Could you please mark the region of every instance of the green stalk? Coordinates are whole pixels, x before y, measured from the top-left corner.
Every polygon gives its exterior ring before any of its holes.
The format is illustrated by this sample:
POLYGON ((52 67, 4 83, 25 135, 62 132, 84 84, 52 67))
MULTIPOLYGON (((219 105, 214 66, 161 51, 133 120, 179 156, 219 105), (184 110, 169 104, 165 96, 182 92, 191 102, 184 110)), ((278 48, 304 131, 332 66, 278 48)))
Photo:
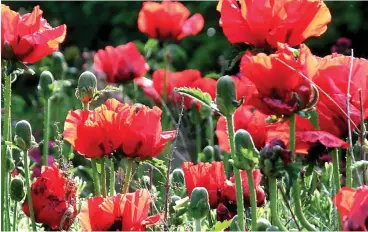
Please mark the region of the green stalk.
POLYGON ((346 155, 346 187, 350 187, 351 189, 353 180, 352 177, 352 156, 351 152, 348 151, 352 148, 351 147, 349 148, 348 149, 346 155))
POLYGON ((126 194, 128 192, 131 178, 132 173, 133 161, 132 159, 128 159, 127 162, 128 160, 127 168, 124 179, 124 183, 122 189, 122 194, 126 194))
MULTIPOLYGON (((302 208, 300 196, 301 191, 300 186, 300 185, 297 178, 293 183, 292 190, 293 194, 292 195, 295 205, 295 214, 298 220, 303 227, 309 231, 316 231, 316 228, 311 224, 308 221, 303 213, 302 208)), ((290 118, 290 150, 291 150, 294 161, 296 156, 295 151, 295 131, 296 125, 295 118, 295 114, 292 114, 290 118)))
MULTIPOLYGON (((239 225, 242 230, 245 230, 244 215, 243 191, 240 172, 238 168, 234 167, 235 186, 236 188, 236 198, 237 212, 239 225)), ((235 158, 235 149, 234 132, 233 121, 233 117, 232 115, 226 118, 227 124, 228 133, 229 137, 229 141, 231 150, 231 156, 235 158)), ((226 160, 227 163, 224 162, 225 165, 225 170, 229 171, 229 163, 227 154, 224 158, 224 161, 226 160), (228 168, 227 170, 226 167, 228 168)))
POLYGON ((102 188, 102 196, 105 198, 107 195, 106 184, 106 180, 105 165, 105 160, 103 156, 100 160, 101 160, 101 180, 102 184, 101 182, 102 188))
POLYGON ((115 179, 114 164, 112 158, 110 159, 108 159, 110 163, 110 190, 109 189, 110 193, 110 196, 114 196, 115 194, 115 179))
MULTIPOLYGON (((3 131, 2 138, 6 141, 11 141, 9 130, 10 129, 11 115, 11 75, 4 75, 5 80, 4 91, 4 112, 3 131)), ((6 166, 7 158, 5 154, 6 154, 7 146, 3 144, 2 148, 1 167, 1 222, 5 222, 5 217, 4 219, 6 209, 6 205, 5 202, 7 197, 6 192, 6 182, 7 178, 6 177, 7 173, 6 166)), ((7 223, 2 223, 1 230, 5 230, 6 228, 5 224, 7 223)))
POLYGON ((213 135, 214 129, 213 120, 212 116, 213 118, 212 111, 209 117, 208 118, 208 119, 209 133, 210 131, 209 136, 209 145, 213 146, 214 144, 214 133, 213 135))
POLYGON ((166 104, 167 100, 167 75, 168 77, 167 73, 169 68, 169 63, 167 55, 168 55, 168 47, 165 43, 164 46, 164 59, 165 69, 165 73, 163 83, 163 100, 166 104))
POLYGON ((252 172, 254 171, 250 170, 246 170, 247 175, 248 179, 248 183, 250 194, 251 215, 252 221, 252 231, 256 231, 257 223, 257 205, 255 188, 254 183, 252 172))
POLYGON ((271 214, 271 220, 272 224, 277 226, 281 231, 288 231, 282 223, 279 218, 279 215, 277 207, 278 198, 277 197, 277 181, 275 177, 269 176, 268 175, 269 185, 270 202, 271 214))
POLYGON ((92 158, 91 161, 92 170, 93 174, 93 181, 94 185, 95 193, 96 196, 100 196, 101 195, 100 188, 100 181, 97 168, 97 163, 96 159, 92 158))
POLYGON ((337 148, 331 152, 331 153, 333 168, 333 174, 335 189, 336 193, 338 193, 341 186, 340 183, 340 179, 339 162, 339 157, 337 148))
POLYGON ((195 222, 195 231, 198 231, 196 232, 201 231, 201 220, 200 219, 196 219, 195 222))
POLYGON ((32 222, 32 230, 35 231, 36 231, 35 217, 34 214, 32 198, 31 193, 30 176, 29 169, 28 164, 29 166, 28 159, 28 151, 26 150, 23 151, 24 155, 24 161, 25 177, 27 189, 27 196, 29 208, 30 217, 32 222))
POLYGON ((197 123, 196 124, 195 126, 196 130, 196 152, 198 157, 198 154, 202 151, 201 148, 201 142, 202 144, 201 137, 201 124, 197 123))
POLYGON ((43 165, 47 167, 48 165, 48 151, 49 147, 48 146, 49 136, 50 118, 50 99, 46 98, 44 101, 44 111, 45 109, 44 115, 44 119, 43 143, 43 165))
POLYGON ((17 231, 17 206, 18 202, 16 201, 14 201, 13 216, 13 231, 17 231))
MULTIPOLYGON (((233 116, 230 116, 226 118, 228 134, 230 147, 231 149, 231 156, 236 156, 232 154, 235 154, 235 144, 233 144, 234 140, 234 133, 233 120, 233 116)), ((224 166, 227 179, 228 178, 230 177, 230 173, 231 171, 229 161, 229 154, 225 152, 224 155, 224 166)))

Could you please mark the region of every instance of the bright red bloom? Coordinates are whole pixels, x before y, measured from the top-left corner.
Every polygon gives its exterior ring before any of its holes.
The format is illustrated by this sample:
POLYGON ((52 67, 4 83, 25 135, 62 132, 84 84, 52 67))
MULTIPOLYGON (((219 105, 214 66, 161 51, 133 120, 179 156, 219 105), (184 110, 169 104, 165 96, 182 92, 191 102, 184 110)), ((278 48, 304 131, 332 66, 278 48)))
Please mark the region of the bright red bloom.
MULTIPOLYGON (((248 131, 251 135, 254 143, 257 149, 261 149, 265 144, 267 136, 267 130, 271 127, 266 121, 267 116, 263 114, 257 110, 253 107, 248 105, 242 105, 234 112, 234 127, 235 131, 240 129, 244 129, 248 131)), ((215 133, 217 137, 220 148, 226 152, 230 152, 230 147, 228 139, 227 126, 225 117, 221 116, 218 121, 215 133)))
MULTIPOLYGON (((347 94, 349 75, 351 63, 351 57, 335 54, 322 58, 318 58, 319 66, 319 70, 317 74, 313 79, 314 83, 321 88, 319 99, 317 106, 321 130, 327 131, 336 136, 341 137, 345 135, 348 131, 347 108, 347 94), (329 94, 328 98, 325 93, 329 94)), ((368 118, 368 61, 365 59, 354 58, 353 62, 350 86, 350 117, 356 126, 360 124, 360 112, 359 89, 361 89, 363 97, 362 99, 365 118, 368 118)), ((356 127, 352 124, 351 124, 353 131, 356 127)))
POLYGON ((300 0, 296 1, 292 0, 275 1, 263 0, 240 0, 240 7, 236 0, 221 0, 217 8, 221 13, 220 25, 222 26, 225 35, 231 43, 247 43, 259 47, 264 47, 268 46, 276 48, 278 42, 286 43, 292 46, 298 45, 308 38, 314 36, 319 36, 327 30, 327 25, 331 20, 331 16, 328 8, 321 0, 300 0))
POLYGON ((248 100, 251 98, 252 94, 254 94, 257 92, 256 88, 252 82, 246 77, 243 75, 239 73, 239 74, 235 76, 231 76, 233 79, 235 84, 236 92, 236 96, 238 101, 240 101, 243 97, 244 103, 245 104, 247 104, 248 100))
MULTIPOLYGON (((256 194, 257 207, 258 206, 262 206, 264 203, 265 199, 265 195, 264 191, 261 187, 260 185, 262 180, 262 176, 261 171, 257 169, 252 172, 256 194)), ((226 188, 225 186, 223 193, 223 196, 227 201, 236 202, 236 198, 235 179, 233 175, 228 182, 227 180, 226 188)), ((243 170, 241 171, 241 175, 243 190, 243 196, 245 208, 250 206, 250 192, 248 184, 248 178, 247 173, 243 170)))
POLYGON ((1 47, 2 59, 11 59, 15 58, 25 63, 34 63, 55 51, 59 49, 59 44, 64 41, 66 34, 66 25, 61 25, 53 29, 44 18, 42 18, 43 11, 37 5, 32 12, 21 16, 17 12, 13 11, 7 6, 2 4, 1 21, 1 47), (9 51, 9 44, 12 50, 13 51, 9 51))
POLYGON ((121 128, 120 123, 126 116, 129 112, 130 108, 128 104, 123 104, 114 99, 108 99, 105 104, 97 108, 93 111, 79 110, 69 111, 64 126, 64 131, 63 135, 65 140, 69 142, 74 148, 77 151, 88 158, 96 158, 108 155, 118 148, 121 144, 121 128), (118 116, 118 111, 120 115, 118 116))
POLYGON ((141 55, 136 46, 132 41, 124 45, 121 45, 115 48, 111 46, 108 46, 104 49, 99 49, 94 58, 94 65, 97 70, 105 73, 107 77, 108 82, 112 83, 116 83, 128 81, 143 75, 148 71, 149 67, 145 60, 145 58, 141 55))
POLYGON ((190 162, 183 162, 182 167, 183 169, 188 196, 190 197, 192 192, 194 188, 199 187, 204 187, 208 191, 209 197, 209 201, 211 208, 215 209, 218 205, 221 199, 222 191, 224 187, 226 179, 225 171, 223 162, 202 163, 202 161, 196 165, 190 162))
MULTIPOLYGON (((216 93, 216 80, 209 78, 203 78, 198 70, 194 70, 190 69, 179 72, 171 72, 164 69, 158 69, 153 73, 152 77, 153 77, 152 81, 146 78, 139 78, 135 80, 138 85, 143 89, 145 95, 153 99, 157 104, 161 104, 161 98, 163 98, 164 92, 164 86, 165 74, 166 76, 166 94, 168 101, 173 103, 180 104, 182 95, 174 91, 174 89, 180 87, 187 87, 198 88, 205 92, 208 92, 214 100, 216 93)), ((193 101, 190 97, 184 97, 184 104, 186 108, 190 108, 193 101)))
POLYGON ((346 187, 341 188, 338 194, 334 197, 334 202, 339 212, 344 231, 368 231, 368 186, 364 185, 356 189, 353 189, 346 187))
MULTIPOLYGON (((44 167, 43 171, 40 176, 31 184, 31 193, 35 218, 35 222, 46 224, 53 230, 68 230, 77 214, 76 201, 76 187, 74 181, 71 179, 66 177, 62 171, 58 169, 58 166, 54 163, 52 167, 44 167), (61 229, 59 226, 64 216, 64 222, 61 229)), ((22 206, 23 212, 28 216, 30 215, 28 202, 26 198, 22 206)))
MULTIPOLYGON (((308 154, 308 151, 313 145, 320 144, 328 148, 338 148, 336 147, 344 148, 348 148, 349 146, 345 141, 325 131, 315 129, 312 124, 309 120, 298 115, 295 115, 296 119, 296 132, 295 136, 296 142, 296 152, 299 154, 308 154)), ((279 139, 283 141, 288 148, 289 142, 290 130, 289 125, 289 121, 286 122, 274 124, 272 130, 268 130, 267 135, 267 143, 275 139, 279 139)))
POLYGON ((140 109, 131 105, 129 114, 122 123, 120 134, 122 139, 122 143, 121 147, 125 155, 132 157, 138 157, 142 158, 153 157, 157 156, 165 147, 167 145, 168 141, 173 140, 176 134, 176 130, 170 131, 162 131, 161 120, 162 110, 155 106, 151 109, 148 107, 143 105, 140 109))
POLYGON ((142 8, 139 13, 138 20, 138 27, 140 31, 146 34, 151 38, 164 39, 180 40, 185 37, 189 35, 197 35, 202 29, 204 25, 204 20, 201 14, 195 14, 189 18, 190 12, 182 3, 178 2, 164 1, 160 3, 156 2, 144 2, 142 8))
POLYGON ((318 64, 317 60, 311 53, 308 47, 302 44, 300 48, 299 58, 295 58, 292 50, 286 44, 279 44, 279 49, 275 54, 267 55, 263 53, 253 56, 246 54, 243 57, 240 66, 240 70, 249 80, 253 82, 258 92, 251 97, 248 103, 253 105, 264 114, 281 116, 282 115, 288 116, 300 110, 305 108, 312 99, 312 92, 311 83, 303 77, 297 72, 291 69, 288 65, 310 78, 314 76, 318 69, 318 64))
POLYGON ((137 190, 136 192, 123 195, 119 194, 113 197, 105 198, 99 196, 93 197, 83 204, 80 212, 77 216, 79 220, 83 231, 145 231, 147 227, 154 225, 160 220, 160 216, 156 215, 148 217, 149 208, 152 201, 149 191, 145 190, 137 190))

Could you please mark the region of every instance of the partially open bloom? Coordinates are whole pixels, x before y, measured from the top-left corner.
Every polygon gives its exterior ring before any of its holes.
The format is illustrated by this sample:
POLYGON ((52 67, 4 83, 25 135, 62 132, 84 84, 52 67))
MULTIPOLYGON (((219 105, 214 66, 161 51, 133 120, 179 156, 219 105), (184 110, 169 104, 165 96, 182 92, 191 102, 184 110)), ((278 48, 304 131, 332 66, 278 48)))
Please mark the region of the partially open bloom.
MULTIPOLYGON (((175 88, 182 87, 187 87, 198 88, 205 92, 209 93, 214 100, 216 92, 216 80, 209 78, 203 78, 198 70, 191 69, 178 72, 171 72, 164 69, 159 69, 154 72, 152 76, 152 80, 145 78, 140 78, 136 79, 136 83, 144 90, 145 95, 153 99, 157 104, 161 104, 161 98, 163 98, 165 90, 164 81, 166 77, 166 95, 169 102, 180 104, 182 95, 174 91, 175 88)), ((193 101, 190 97, 184 97, 184 104, 186 108, 190 108, 193 101)))
POLYGON ((319 70, 317 74, 313 79, 314 83, 322 89, 320 92, 319 100, 316 107, 319 115, 319 119, 321 130, 327 131, 336 136, 341 137, 347 134, 348 128, 347 110, 348 85, 350 85, 350 117, 353 123, 351 123, 352 131, 361 122, 360 113, 359 89, 361 89, 362 95, 363 111, 366 119, 368 116, 368 61, 365 59, 354 58, 351 73, 351 79, 349 83, 349 76, 351 64, 351 57, 337 54, 333 54, 322 58, 318 58, 319 66, 319 70))
POLYGON ((165 39, 180 40, 185 37, 189 35, 195 35, 199 33, 202 29, 204 25, 204 20, 201 14, 195 14, 189 18, 190 12, 182 3, 178 2, 164 1, 160 3, 156 2, 144 2, 142 8, 139 13, 138 20, 138 27, 140 31, 148 35, 149 37, 159 39, 165 39))
POLYGON ((104 49, 99 49, 94 57, 94 66, 97 70, 106 73, 107 81, 111 83, 116 83, 128 81, 143 75, 148 71, 149 67, 144 58, 138 50, 136 46, 132 41, 128 43, 117 47, 108 46, 104 49))
POLYGON ((129 110, 129 105, 121 103, 114 99, 109 99, 105 104, 95 109, 94 111, 80 110, 69 111, 65 122, 63 135, 65 140, 69 142, 74 148, 77 151, 88 158, 97 158, 103 156, 109 155, 121 145, 121 131, 120 124, 122 117, 118 118, 118 113, 125 116, 129 110))
POLYGON ((243 57, 240 66, 241 71, 249 80, 253 82, 258 92, 251 97, 248 103, 255 106, 260 111, 264 114, 282 116, 280 115, 288 116, 307 107, 313 98, 311 83, 299 74, 297 71, 301 72, 309 78, 312 78, 318 69, 318 64, 317 60, 311 53, 308 47, 302 44, 300 48, 299 58, 295 57, 292 50, 286 44, 279 44, 279 49, 275 54, 267 55, 263 53, 253 56, 246 54, 243 57), (297 70, 292 70, 289 66, 297 70))
POLYGON ((66 25, 61 25, 53 29, 44 18, 42 18, 43 11, 38 6, 34 7, 32 13, 28 13, 21 16, 18 12, 13 11, 7 6, 2 4, 1 21, 1 49, 2 59, 16 59, 25 63, 34 63, 55 51, 59 49, 59 44, 64 41, 66 34, 66 25))
POLYGON ((319 36, 327 30, 327 25, 331 20, 331 16, 328 8, 321 0, 299 0, 273 1, 263 0, 259 1, 241 0, 239 5, 237 1, 233 0, 221 0, 218 5, 218 9, 221 13, 220 25, 223 29, 225 35, 231 43, 245 43, 253 45, 257 47, 271 47, 276 48, 278 42, 286 43, 292 46, 298 45, 308 38, 314 36, 319 36))
POLYGON ((185 182, 187 190, 188 196, 190 197, 192 192, 194 188, 199 187, 204 187, 208 191, 209 197, 209 202, 212 209, 216 208, 221 199, 222 191, 224 187, 226 179, 223 162, 202 163, 202 161, 196 165, 190 162, 183 162, 182 166, 185 178, 185 182))
MULTIPOLYGON (((266 121, 267 115, 263 114, 257 110, 253 106, 247 105, 242 105, 234 112, 234 130, 236 131, 240 129, 244 129, 248 131, 251 135, 254 143, 257 149, 261 149, 265 144, 267 136, 267 131, 270 126, 266 121)), ((221 116, 218 121, 215 133, 217 137, 220 148, 226 152, 230 152, 230 145, 228 139, 227 125, 225 117, 221 116)))
MULTIPOLYGON (((31 184, 31 193, 35 218, 35 222, 46 224, 53 230, 68 230, 77 214, 76 201, 76 187, 73 180, 65 176, 64 172, 60 171, 55 162, 52 167, 45 167, 40 177, 39 177, 31 184), (63 224, 60 226, 63 219, 63 224)), ((23 212, 28 216, 30 215, 28 202, 26 198, 22 206, 23 212)))
POLYGON ((334 203, 336 206, 339 212, 344 231, 368 231, 368 186, 364 185, 356 189, 353 189, 346 187, 341 188, 337 194, 334 199, 334 203))
POLYGON ((154 225, 160 220, 160 216, 156 215, 148 217, 148 213, 152 199, 148 190, 138 190, 133 193, 128 193, 124 195, 120 194, 112 197, 104 198, 99 196, 93 197, 83 204, 80 212, 77 216, 79 220, 83 231, 145 231, 147 227, 154 225))
MULTIPOLYGON (((256 192, 256 198, 257 206, 262 206, 264 203, 265 199, 265 195, 264 191, 260 185, 261 184, 262 176, 261 171, 258 169, 252 171, 252 173, 254 181, 254 185, 256 192)), ((224 189, 223 194, 223 198, 227 201, 231 201, 231 204, 236 204, 236 197, 235 180, 234 176, 232 176, 229 181, 226 182, 226 186, 224 189)), ((246 171, 242 170, 241 172, 241 176, 243 189, 243 193, 244 205, 247 207, 251 206, 250 205, 250 192, 248 184, 248 177, 246 171)))

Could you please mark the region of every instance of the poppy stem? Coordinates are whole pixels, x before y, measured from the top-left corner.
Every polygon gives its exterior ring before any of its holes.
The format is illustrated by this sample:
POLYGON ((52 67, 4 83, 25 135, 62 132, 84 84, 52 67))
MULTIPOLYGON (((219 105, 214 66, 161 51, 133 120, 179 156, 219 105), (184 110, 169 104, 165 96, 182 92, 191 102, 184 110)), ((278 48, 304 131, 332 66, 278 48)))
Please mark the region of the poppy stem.
MULTIPOLYGON (((243 192, 241 178, 240 172, 238 168, 234 167, 233 166, 235 180, 237 209, 238 220, 241 230, 245 230, 244 217, 244 209, 243 196, 243 192)), ((235 147, 234 134, 233 119, 233 115, 226 117, 228 134, 229 136, 229 142, 231 150, 231 156, 235 158, 235 147)), ((229 175, 229 165, 228 156, 224 156, 224 163, 227 176, 229 175)))
POLYGON ((17 220, 17 206, 18 202, 16 201, 14 201, 13 216, 13 231, 17 231, 17 223, 18 225, 17 220))
POLYGON ((89 103, 83 103, 83 110, 89 110, 89 103))
POLYGON ((32 231, 36 231, 35 217, 34 214, 32 197, 31 193, 30 176, 29 168, 28 155, 28 150, 24 150, 23 152, 24 156, 24 164, 25 176, 27 191, 27 197, 29 209, 30 216, 32 223, 32 231))
POLYGON ((201 220, 200 219, 196 219, 195 222, 195 231, 199 232, 198 231, 200 232, 201 230, 201 220))
POLYGON ((103 156, 100 160, 101 168, 101 178, 102 196, 105 198, 107 195, 106 180, 105 163, 105 159, 103 156))
MULTIPOLYGON (((300 184, 297 177, 297 179, 293 181, 292 191, 292 195, 295 205, 295 214, 297 218, 300 223, 306 230, 311 231, 316 231, 316 228, 311 224, 308 221, 305 217, 302 210, 302 206, 300 198, 301 189, 300 188, 300 184)), ((296 155, 295 152, 295 145, 296 141, 295 136, 296 132, 296 127, 295 114, 291 114, 289 121, 290 127, 290 149, 292 153, 293 160, 295 160, 296 155)))
MULTIPOLYGON (((11 82, 12 76, 10 75, 6 75, 6 70, 3 70, 5 82, 4 89, 4 112, 3 131, 2 138, 6 141, 11 141, 10 135, 11 109, 11 82)), ((7 149, 7 145, 2 145, 2 146, 1 167, 1 222, 5 222, 5 208, 6 204, 5 204, 7 197, 6 191, 7 191, 6 187, 6 183, 7 179, 6 175, 8 175, 6 168, 7 158, 6 153, 7 149)), ((7 223, 2 223, 1 230, 6 230, 6 224, 7 223)))
POLYGON ((100 196, 101 195, 100 188, 100 183, 97 167, 97 163, 96 159, 92 158, 91 160, 91 164, 93 176, 93 181, 94 185, 95 193, 96 196, 100 196))
POLYGON ((253 170, 251 169, 247 169, 246 171, 248 179, 248 183, 250 194, 251 215, 252 223, 251 222, 252 230, 253 231, 257 231, 257 204, 255 188, 254 184, 253 175, 252 176, 253 170))
POLYGON ((349 147, 346 155, 346 187, 350 187, 351 189, 352 185, 352 156, 350 151, 352 148, 353 147, 349 147))
POLYGON ((196 129, 196 150, 197 156, 198 158, 198 154, 201 153, 201 142, 202 144, 201 137, 201 125, 200 123, 196 123, 195 127, 196 129))
POLYGON ((288 231, 282 223, 279 218, 279 216, 277 206, 278 199, 277 196, 277 182, 276 178, 270 175, 268 176, 269 184, 270 203, 271 213, 271 220, 272 224, 276 225, 280 230, 284 231, 288 231))
POLYGON ((211 109, 211 112, 208 118, 209 133, 208 138, 209 136, 209 140, 208 141, 210 146, 213 146, 214 144, 214 133, 213 135, 214 130, 213 119, 213 114, 211 109))
POLYGON ((112 159, 113 158, 107 160, 110 162, 110 184, 109 188, 110 186, 109 192, 110 190, 110 196, 114 196, 115 194, 115 178, 114 163, 112 159))
POLYGON ((334 193, 336 194, 338 193, 341 186, 340 185, 340 179, 339 162, 339 157, 338 150, 336 147, 331 153, 332 160, 333 166, 333 174, 335 189, 336 192, 334 193))
POLYGON ((43 165, 47 167, 48 165, 48 149, 49 151, 48 143, 49 139, 50 115, 50 100, 49 98, 45 98, 44 101, 44 119, 43 144, 43 165))
POLYGON ((169 68, 168 51, 168 47, 166 43, 164 43, 164 49, 163 47, 164 51, 164 59, 165 69, 165 73, 163 83, 163 98, 164 102, 167 102, 167 81, 169 68))
POLYGON ((127 164, 127 169, 125 173, 124 182, 122 189, 122 194, 126 194, 127 193, 129 189, 130 181, 132 173, 133 161, 132 159, 127 159, 128 163, 127 164))

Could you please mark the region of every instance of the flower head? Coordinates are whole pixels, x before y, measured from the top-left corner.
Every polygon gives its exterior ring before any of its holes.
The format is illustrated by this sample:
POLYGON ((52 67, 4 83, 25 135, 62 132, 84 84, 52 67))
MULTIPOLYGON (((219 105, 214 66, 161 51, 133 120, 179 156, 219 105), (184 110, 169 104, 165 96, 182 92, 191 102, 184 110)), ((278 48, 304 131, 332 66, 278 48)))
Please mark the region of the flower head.
POLYGON ((99 49, 94 57, 94 66, 96 70, 104 72, 106 74, 108 82, 112 83, 116 83, 128 81, 143 75, 148 71, 149 67, 144 58, 138 50, 136 46, 132 41, 128 43, 117 47, 108 46, 104 49, 99 49))
MULTIPOLYGON (((54 230, 68 230, 77 214, 76 201, 76 187, 74 181, 66 177, 64 173, 58 168, 57 164, 54 163, 52 167, 44 167, 43 171, 40 176, 31 184, 31 193, 35 218, 36 222, 45 224, 54 230), (62 219, 64 219, 64 223, 60 226, 62 219)), ((27 197, 22 206, 24 213, 29 217, 29 207, 27 197)))
POLYGON ((150 194, 147 190, 137 190, 136 192, 123 195, 121 194, 112 197, 104 198, 99 196, 93 197, 83 204, 80 212, 77 217, 80 221, 81 225, 83 231, 145 231, 147 227, 155 224, 160 220, 160 216, 156 215, 148 217, 149 208, 152 200, 150 194))
POLYGON ((223 29, 225 35, 231 43, 245 43, 253 45, 257 47, 268 47, 277 48, 277 42, 286 43, 292 46, 298 45, 308 38, 314 36, 319 36, 327 30, 327 25, 331 20, 331 16, 328 8, 321 0, 299 0, 295 1, 291 0, 279 1, 259 0, 261 1, 243 0, 240 1, 240 5, 234 0, 223 0, 219 2, 218 9, 221 13, 220 25, 223 29))
POLYGON ((34 63, 57 50, 59 49, 59 44, 64 41, 66 34, 66 25, 61 25, 53 29, 44 18, 42 18, 43 11, 38 6, 34 7, 32 13, 28 13, 21 16, 18 12, 13 11, 7 6, 2 4, 1 21, 1 47, 2 59, 16 59, 25 63, 34 63))
POLYGON ((195 14, 189 18, 190 14, 189 10, 181 3, 177 2, 164 1, 160 3, 156 2, 144 2, 142 8, 139 13, 138 20, 138 27, 140 31, 146 34, 151 38, 164 39, 180 40, 185 37, 189 35, 195 35, 199 33, 202 29, 204 25, 204 20, 201 14, 195 14))

